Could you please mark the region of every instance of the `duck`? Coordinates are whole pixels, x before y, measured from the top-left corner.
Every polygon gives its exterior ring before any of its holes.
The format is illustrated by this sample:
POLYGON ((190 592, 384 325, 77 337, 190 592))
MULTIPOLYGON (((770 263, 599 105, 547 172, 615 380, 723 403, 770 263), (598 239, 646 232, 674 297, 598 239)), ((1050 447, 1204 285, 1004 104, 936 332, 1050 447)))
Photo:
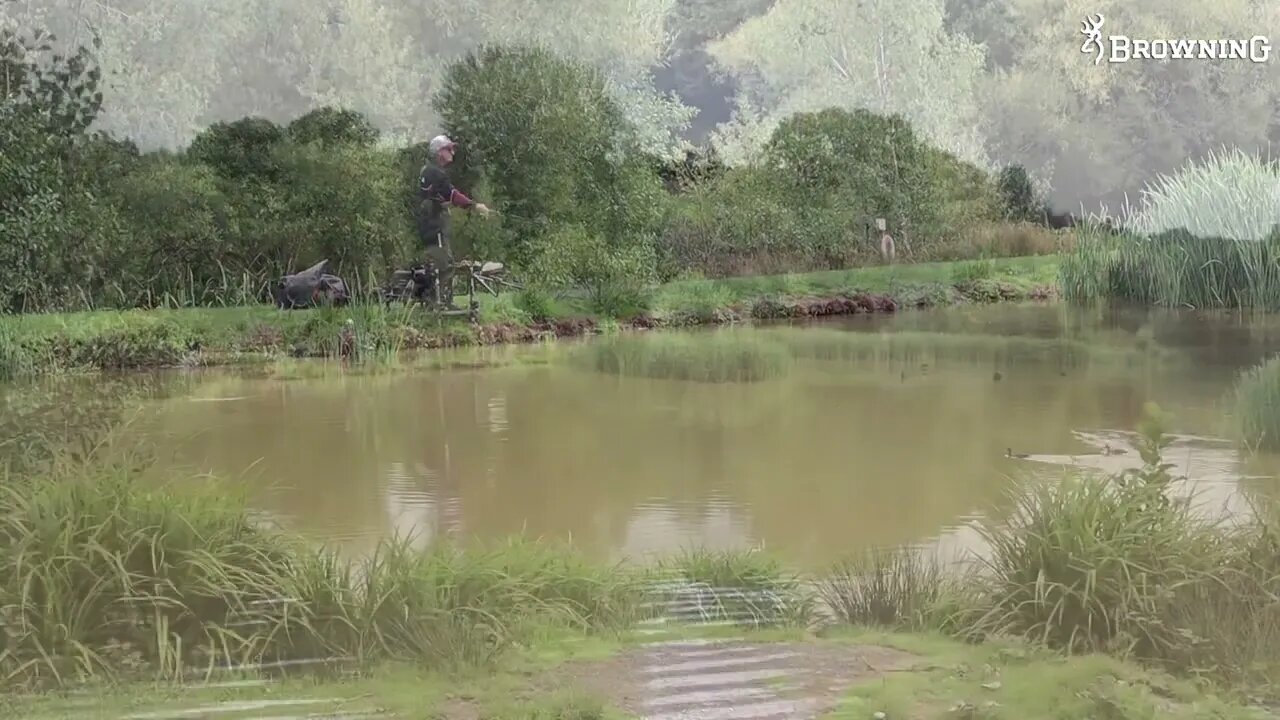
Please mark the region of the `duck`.
POLYGON ((1123 449, 1117 449, 1113 448, 1107 443, 1104 447, 1102 454, 1107 456, 1114 455, 1121 455, 1126 453, 1127 451, 1123 449))
POLYGON ((1006 453, 1006 457, 1010 458, 1021 459, 1025 459, 1030 457, 1030 455, 1026 453, 1014 453, 1011 448, 1007 448, 1006 453))

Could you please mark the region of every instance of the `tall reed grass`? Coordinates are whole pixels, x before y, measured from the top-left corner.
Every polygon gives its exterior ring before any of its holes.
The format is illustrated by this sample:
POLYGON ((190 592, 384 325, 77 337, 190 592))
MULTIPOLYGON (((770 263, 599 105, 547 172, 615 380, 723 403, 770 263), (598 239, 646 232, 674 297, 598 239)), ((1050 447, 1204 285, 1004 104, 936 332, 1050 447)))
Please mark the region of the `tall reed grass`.
POLYGON ((660 333, 645 335, 621 334, 603 338, 581 345, 571 356, 571 362, 601 373, 659 379, 715 383, 734 382, 756 382, 782 377, 791 369, 791 357, 785 347, 754 334, 732 330, 718 330, 705 333, 660 333))
POLYGON ((629 625, 640 611, 639 575, 589 563, 565 548, 517 541, 497 547, 439 545, 423 553, 402 539, 387 540, 368 559, 345 559, 324 548, 310 548, 256 520, 241 498, 222 487, 150 487, 139 480, 140 467, 123 462, 78 469, 78 474, 46 473, 0 489, 0 684, 30 686, 121 674, 131 667, 160 678, 180 678, 209 673, 215 668, 344 656, 364 663, 401 659, 433 666, 489 663, 533 630, 549 624, 595 631, 629 625))
POLYGON ((1280 309, 1280 230, 1257 240, 1243 240, 1218 237, 1199 237, 1183 230, 1173 230, 1152 237, 1130 233, 1111 233, 1092 227, 1081 231, 1074 252, 1062 256, 1060 267, 1062 291, 1065 298, 1074 302, 1111 300, 1169 307, 1214 308, 1238 308, 1268 310, 1280 309))
POLYGON ((1274 234, 1276 225, 1280 223, 1280 164, 1273 160, 1235 148, 1211 153, 1201 162, 1188 164, 1174 174, 1158 177, 1142 194, 1140 205, 1136 210, 1126 212, 1125 225, 1144 235, 1156 235, 1170 231, 1184 230, 1196 236, 1225 238, 1240 241, 1258 241, 1274 234))
POLYGON ((1228 404, 1232 409, 1232 416, 1237 438, 1244 445, 1254 450, 1280 450, 1280 357, 1272 357, 1264 362, 1241 373, 1229 394, 1228 404))

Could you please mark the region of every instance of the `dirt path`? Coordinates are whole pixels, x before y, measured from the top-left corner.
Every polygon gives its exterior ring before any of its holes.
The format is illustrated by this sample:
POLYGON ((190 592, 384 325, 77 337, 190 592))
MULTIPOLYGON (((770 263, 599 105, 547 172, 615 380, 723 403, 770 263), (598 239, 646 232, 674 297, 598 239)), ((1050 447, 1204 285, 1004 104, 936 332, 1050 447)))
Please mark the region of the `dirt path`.
POLYGON ((621 709, 647 720, 791 720, 814 718, 834 708, 841 693, 855 683, 913 666, 916 657, 890 648, 824 643, 751 643, 737 639, 653 643, 625 653, 608 661, 569 665, 556 674, 589 693, 600 696, 621 709))

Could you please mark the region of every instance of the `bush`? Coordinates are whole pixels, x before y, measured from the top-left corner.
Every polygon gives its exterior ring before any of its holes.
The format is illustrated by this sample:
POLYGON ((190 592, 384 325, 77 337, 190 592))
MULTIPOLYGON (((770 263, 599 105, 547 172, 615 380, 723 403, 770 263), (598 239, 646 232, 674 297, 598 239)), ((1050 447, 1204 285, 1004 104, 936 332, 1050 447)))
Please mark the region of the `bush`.
POLYGON ((7 28, 0 29, 0 145, 4 150, 0 155, 0 265, 5 271, 4 287, 0 292, 0 310, 17 311, 36 309, 54 301, 73 284, 66 276, 74 246, 67 238, 84 203, 79 198, 96 190, 103 178, 93 178, 95 185, 79 186, 67 168, 77 146, 87 141, 86 131, 100 111, 102 96, 98 89, 101 75, 87 48, 79 47, 72 54, 47 55, 55 38, 36 30, 29 39, 7 28))
POLYGON ((927 146, 899 115, 883 116, 864 110, 829 109, 811 113, 798 113, 780 123, 765 149, 766 164, 781 173, 779 192, 787 194, 796 206, 808 208, 817 202, 846 212, 854 222, 868 222, 877 217, 884 217, 901 246, 906 241, 923 246, 938 239, 959 219, 992 219, 995 197, 988 181, 978 169, 965 164, 950 155, 927 146), (956 206, 956 202, 968 202, 972 207, 956 206))
POLYGON ((1042 199, 1038 197, 1030 178, 1022 165, 1012 165, 1002 169, 997 183, 1003 207, 1004 218, 1016 222, 1034 222, 1042 219, 1046 206, 1042 199))
POLYGON ((603 237, 580 226, 566 226, 553 231, 541 239, 541 246, 536 246, 536 258, 530 272, 533 283, 545 290, 568 287, 585 289, 594 310, 605 315, 617 316, 642 308, 645 285, 652 278, 655 261, 652 245, 639 240, 609 243, 603 237))
POLYGON ((778 191, 777 173, 768 169, 748 167, 731 169, 720 179, 697 188, 675 201, 667 226, 658 242, 661 279, 668 280, 693 271, 711 277, 764 274, 840 268, 869 259, 875 251, 864 222, 838 209, 819 206, 797 207, 795 198, 778 191))

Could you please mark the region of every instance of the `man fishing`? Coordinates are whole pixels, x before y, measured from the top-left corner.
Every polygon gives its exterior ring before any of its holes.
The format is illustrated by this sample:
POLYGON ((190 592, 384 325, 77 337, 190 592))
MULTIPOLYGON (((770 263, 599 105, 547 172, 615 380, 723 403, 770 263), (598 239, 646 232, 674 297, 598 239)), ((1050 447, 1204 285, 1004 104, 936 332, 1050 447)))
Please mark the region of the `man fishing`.
POLYGON ((490 215, 490 209, 482 203, 478 203, 454 187, 445 169, 454 159, 456 144, 444 135, 439 135, 428 141, 429 157, 419 175, 419 205, 417 209, 417 227, 419 235, 426 248, 427 262, 437 270, 441 300, 452 309, 452 257, 449 246, 447 205, 478 211, 483 217, 490 215))

